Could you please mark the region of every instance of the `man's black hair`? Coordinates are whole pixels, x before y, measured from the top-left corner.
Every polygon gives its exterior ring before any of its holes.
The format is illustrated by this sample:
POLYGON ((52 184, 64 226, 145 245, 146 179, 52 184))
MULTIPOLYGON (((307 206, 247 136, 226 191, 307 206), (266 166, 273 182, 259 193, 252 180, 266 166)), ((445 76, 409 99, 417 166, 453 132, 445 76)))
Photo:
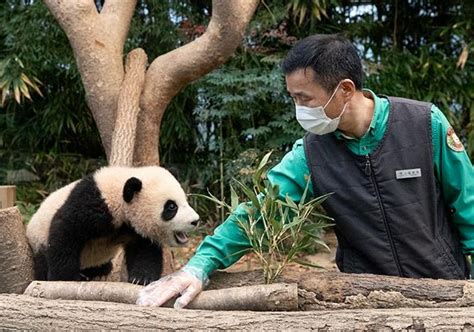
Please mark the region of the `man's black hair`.
POLYGON ((295 44, 295 45, 289 52, 282 64, 282 69, 285 75, 290 74, 300 69, 312 68, 316 75, 316 83, 318 83, 328 92, 332 92, 340 81, 344 79, 351 79, 354 83, 357 90, 362 90, 362 80, 363 74, 361 60, 355 47, 351 42, 341 35, 331 34, 333 35, 316 34, 305 38, 295 44))

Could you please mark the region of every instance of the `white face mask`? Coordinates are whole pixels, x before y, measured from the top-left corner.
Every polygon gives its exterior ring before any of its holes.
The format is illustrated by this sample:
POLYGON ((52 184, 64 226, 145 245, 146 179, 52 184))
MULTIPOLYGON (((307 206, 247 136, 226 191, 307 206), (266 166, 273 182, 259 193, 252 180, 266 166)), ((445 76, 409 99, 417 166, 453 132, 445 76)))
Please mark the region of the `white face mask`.
POLYGON ((308 107, 299 105, 295 105, 296 111, 296 116, 297 120, 302 127, 307 131, 318 135, 322 135, 330 133, 335 131, 339 124, 341 118, 346 108, 347 104, 345 104, 341 113, 338 117, 332 119, 327 116, 325 112, 325 108, 330 102, 334 96, 339 86, 339 83, 333 93, 327 102, 324 106, 312 107, 308 107))

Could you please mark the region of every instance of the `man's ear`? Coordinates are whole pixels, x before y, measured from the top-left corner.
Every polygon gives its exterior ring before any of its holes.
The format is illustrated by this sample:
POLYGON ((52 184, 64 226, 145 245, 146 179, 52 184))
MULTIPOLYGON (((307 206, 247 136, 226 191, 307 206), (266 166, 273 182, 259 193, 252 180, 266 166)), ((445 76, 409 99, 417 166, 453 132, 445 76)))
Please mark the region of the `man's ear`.
POLYGON ((142 187, 142 183, 138 178, 132 177, 126 181, 126 182, 123 189, 123 198, 125 202, 130 203, 133 198, 135 194, 141 191, 142 187))
POLYGON ((356 91, 355 85, 352 80, 348 79, 345 79, 341 81, 340 86, 341 87, 344 99, 345 100, 350 99, 356 91))

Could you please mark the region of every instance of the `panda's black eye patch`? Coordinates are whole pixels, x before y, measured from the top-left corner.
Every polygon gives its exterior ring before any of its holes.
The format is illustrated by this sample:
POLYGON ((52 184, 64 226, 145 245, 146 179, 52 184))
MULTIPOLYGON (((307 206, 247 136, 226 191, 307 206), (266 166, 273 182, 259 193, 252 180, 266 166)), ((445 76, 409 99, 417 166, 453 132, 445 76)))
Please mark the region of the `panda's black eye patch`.
POLYGON ((178 210, 178 207, 176 203, 172 200, 169 200, 165 203, 164 208, 162 214, 162 218, 164 221, 168 221, 174 218, 178 210))

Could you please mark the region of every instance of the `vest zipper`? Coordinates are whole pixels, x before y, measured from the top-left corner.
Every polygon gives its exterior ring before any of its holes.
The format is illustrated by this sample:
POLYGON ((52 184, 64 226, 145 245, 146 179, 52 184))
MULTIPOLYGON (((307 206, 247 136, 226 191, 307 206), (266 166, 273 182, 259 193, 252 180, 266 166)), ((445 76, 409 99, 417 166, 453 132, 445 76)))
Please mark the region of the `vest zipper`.
POLYGON ((365 171, 366 175, 370 176, 375 189, 377 198, 380 208, 382 216, 383 221, 386 229, 389 242, 394 260, 397 267, 399 277, 402 276, 400 262, 397 254, 395 248, 392 236, 390 229, 383 206, 379 190, 375 177, 372 171, 372 166, 371 162, 370 155, 366 155, 365 171))

